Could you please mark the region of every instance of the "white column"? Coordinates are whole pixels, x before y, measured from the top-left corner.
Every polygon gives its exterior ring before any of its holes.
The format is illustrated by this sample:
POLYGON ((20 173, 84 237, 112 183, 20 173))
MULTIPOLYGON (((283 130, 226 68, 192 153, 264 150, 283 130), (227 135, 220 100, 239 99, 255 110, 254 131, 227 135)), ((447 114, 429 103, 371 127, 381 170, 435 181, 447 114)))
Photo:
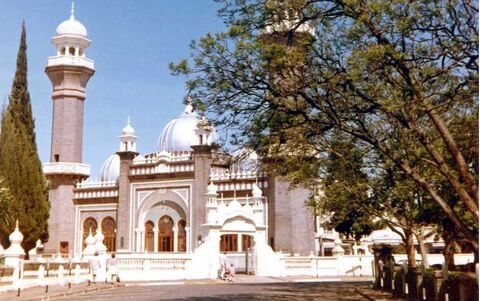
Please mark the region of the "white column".
POLYGON ((70 46, 66 46, 65 49, 65 54, 66 56, 70 56, 70 52, 69 49, 70 51, 70 46))
POLYGON ((178 252, 178 228, 174 227, 173 229, 174 237, 174 252, 178 252))
POLYGON ((75 50, 75 56, 77 56, 78 58, 79 54, 79 47, 76 47, 75 50))
POLYGON ((136 244, 135 249, 136 252, 140 252, 141 244, 141 240, 140 229, 135 229, 136 241, 135 239, 136 244))
POLYGON ((241 252, 242 240, 241 241, 242 236, 241 234, 237 234, 237 251, 240 252, 241 252))
POLYGON ((144 252, 145 250, 145 232, 144 230, 140 230, 141 244, 141 250, 139 251, 144 252))
POLYGON ((158 248, 158 233, 159 231, 157 227, 156 227, 153 229, 154 233, 154 252, 158 252, 159 251, 158 248))
POLYGON ((190 248, 191 244, 190 237, 190 229, 189 227, 185 227, 186 237, 186 253, 190 253, 190 248))

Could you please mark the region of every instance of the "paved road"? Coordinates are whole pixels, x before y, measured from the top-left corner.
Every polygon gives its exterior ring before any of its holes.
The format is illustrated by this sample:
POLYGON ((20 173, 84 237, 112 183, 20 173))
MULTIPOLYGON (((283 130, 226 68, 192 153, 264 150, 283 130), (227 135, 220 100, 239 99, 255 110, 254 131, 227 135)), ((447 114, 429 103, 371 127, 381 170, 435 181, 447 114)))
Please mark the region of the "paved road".
POLYGON ((79 295, 56 299, 57 300, 67 300, 71 301, 78 300, 106 300, 110 301, 123 300, 153 301, 157 300, 208 301, 233 300, 247 301, 248 300, 265 300, 278 301, 301 300, 341 301, 352 300, 358 301, 369 300, 357 293, 356 288, 365 288, 369 285, 365 283, 345 283, 340 282, 330 283, 326 282, 316 283, 305 283, 283 282, 284 283, 238 284, 212 284, 172 285, 156 285, 140 286, 118 287, 106 290, 79 295))

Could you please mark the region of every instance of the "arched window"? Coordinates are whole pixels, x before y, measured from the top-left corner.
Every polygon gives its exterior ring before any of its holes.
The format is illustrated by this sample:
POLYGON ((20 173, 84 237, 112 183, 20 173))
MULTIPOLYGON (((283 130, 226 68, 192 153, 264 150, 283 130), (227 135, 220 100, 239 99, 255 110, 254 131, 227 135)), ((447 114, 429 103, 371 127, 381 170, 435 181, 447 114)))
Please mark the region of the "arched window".
POLYGON ((75 55, 75 48, 74 47, 70 47, 69 50, 70 55, 73 56, 75 55))
POLYGON ((61 55, 65 55, 66 53, 66 48, 64 47, 62 47, 60 51, 61 55))
POLYGON ((90 228, 93 236, 94 235, 96 234, 97 224, 96 219, 92 217, 89 217, 85 219, 83 223, 83 237, 82 241, 83 245, 82 250, 86 247, 85 240, 88 236, 90 232, 90 228))
POLYGON ((177 225, 178 231, 178 251, 181 252, 185 252, 186 250, 186 233, 185 229, 186 225, 186 221, 182 219, 178 223, 178 227, 177 225))
POLYGON ((221 252, 228 251, 238 251, 238 247, 237 234, 224 234, 226 235, 221 235, 220 244, 220 250, 221 252))
POLYGON ((102 220, 102 232, 104 235, 104 243, 107 248, 108 253, 109 252, 115 252, 116 250, 116 224, 115 220, 111 217, 107 217, 102 220))
POLYGON ((173 228, 174 224, 172 219, 169 216, 165 215, 160 218, 158 222, 159 236, 159 246, 158 250, 161 252, 173 252, 174 248, 173 247, 174 241, 173 228))
POLYGON ((145 224, 145 250, 149 252, 154 252, 154 223, 151 221, 147 221, 145 224))

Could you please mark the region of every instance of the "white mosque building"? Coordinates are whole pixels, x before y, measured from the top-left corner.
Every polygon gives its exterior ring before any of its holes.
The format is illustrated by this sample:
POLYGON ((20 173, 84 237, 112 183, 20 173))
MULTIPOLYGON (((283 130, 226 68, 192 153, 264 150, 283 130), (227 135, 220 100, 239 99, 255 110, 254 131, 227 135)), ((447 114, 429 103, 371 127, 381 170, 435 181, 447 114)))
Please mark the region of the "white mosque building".
POLYGON ((99 181, 91 181, 90 166, 82 162, 83 123, 85 92, 88 81, 95 72, 94 61, 86 56, 86 51, 90 44, 85 26, 77 20, 72 6, 71 17, 59 25, 52 41, 57 53, 49 58, 45 71, 53 85, 53 119, 50 163, 44 163, 43 170, 50 183, 49 197, 51 204, 49 224, 49 240, 45 244, 45 252, 58 252, 80 257, 86 245, 85 241, 90 231, 94 234, 101 230, 108 251, 120 253, 191 253, 213 233, 218 236, 219 251, 241 252, 255 244, 263 243, 274 249, 289 253, 306 255, 315 251, 314 218, 311 211, 305 204, 311 193, 306 189, 289 189, 289 184, 277 176, 264 174, 254 155, 240 162, 217 146, 219 141, 215 129, 207 125, 188 104, 178 117, 169 122, 159 134, 158 147, 147 154, 137 153, 138 137, 129 119, 119 137, 119 146, 105 162, 102 167, 99 181))
MULTIPOLYGON (((312 193, 310 189, 290 188, 289 183, 277 176, 263 172, 259 161, 254 154, 239 159, 218 146, 219 139, 216 130, 199 117, 188 101, 183 112, 165 126, 159 136, 157 148, 146 154, 137 153, 138 137, 129 119, 120 134, 118 149, 112 149, 112 154, 102 166, 99 181, 91 180, 90 166, 82 162, 83 123, 85 92, 88 81, 95 73, 94 61, 86 56, 86 49, 91 45, 85 25, 76 20, 73 5, 70 18, 59 25, 52 40, 57 53, 49 58, 45 71, 53 86, 53 118, 50 162, 43 164, 43 171, 49 181, 50 216, 48 221, 49 239, 44 245, 44 253, 59 253, 73 257, 89 256, 96 241, 103 251, 125 254, 149 254, 156 256, 188 256, 196 270, 209 270, 213 276, 216 266, 206 258, 217 258, 220 252, 231 254, 248 254, 247 250, 255 249, 256 273, 280 275, 275 269, 281 265, 275 252, 303 256, 324 255, 368 253, 367 245, 377 242, 400 243, 399 236, 390 231, 382 230, 365 239, 361 247, 340 240, 338 233, 321 229, 319 219, 306 204, 312 193)), ((305 269, 310 271, 310 261, 305 261, 305 269)), ((298 262, 291 261, 291 266, 298 267, 298 262)))

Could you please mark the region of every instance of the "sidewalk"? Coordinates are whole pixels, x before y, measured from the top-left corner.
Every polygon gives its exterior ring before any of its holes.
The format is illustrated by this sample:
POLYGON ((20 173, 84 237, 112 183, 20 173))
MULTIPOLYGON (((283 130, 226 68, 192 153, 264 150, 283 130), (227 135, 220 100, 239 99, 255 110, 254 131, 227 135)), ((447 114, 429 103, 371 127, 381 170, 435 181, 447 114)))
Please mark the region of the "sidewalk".
POLYGON ((49 286, 47 293, 45 286, 39 286, 27 288, 20 291, 20 295, 21 296, 17 297, 18 291, 9 291, 0 293, 0 300, 13 300, 23 301, 44 300, 51 300, 60 297, 71 296, 75 295, 84 294, 88 292, 104 290, 111 289, 119 285, 116 284, 92 283, 89 287, 88 283, 82 283, 80 284, 72 284, 70 288, 68 288, 68 285, 63 286, 59 285, 49 286))

